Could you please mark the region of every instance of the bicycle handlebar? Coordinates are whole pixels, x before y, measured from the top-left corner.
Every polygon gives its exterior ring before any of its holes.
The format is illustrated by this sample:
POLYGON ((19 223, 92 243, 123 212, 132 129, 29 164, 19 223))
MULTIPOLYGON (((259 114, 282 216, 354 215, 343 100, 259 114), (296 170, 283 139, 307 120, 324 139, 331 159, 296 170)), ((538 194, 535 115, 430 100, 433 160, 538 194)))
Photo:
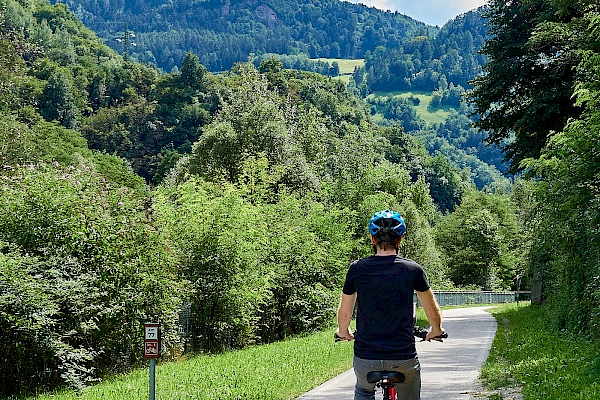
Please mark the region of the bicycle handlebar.
MULTIPOLYGON (((425 341, 426 337, 429 332, 427 329, 421 329, 417 326, 413 326, 412 328, 414 336, 423 339, 420 341, 425 341)), ((445 339, 448 338, 448 334, 444 331, 443 333, 432 338, 433 339, 442 342, 444 341, 441 339, 445 339)))
MULTIPOLYGON (((423 339, 420 341, 425 341, 427 335, 429 331, 426 329, 421 329, 417 326, 413 326, 412 328, 412 332, 414 336, 423 339)), ((442 342, 444 341, 441 339, 445 339, 448 338, 448 334, 444 331, 442 334, 434 337, 432 339, 442 342)), ((335 342, 341 341, 342 340, 340 336, 336 333, 334 333, 334 336, 335 342)))

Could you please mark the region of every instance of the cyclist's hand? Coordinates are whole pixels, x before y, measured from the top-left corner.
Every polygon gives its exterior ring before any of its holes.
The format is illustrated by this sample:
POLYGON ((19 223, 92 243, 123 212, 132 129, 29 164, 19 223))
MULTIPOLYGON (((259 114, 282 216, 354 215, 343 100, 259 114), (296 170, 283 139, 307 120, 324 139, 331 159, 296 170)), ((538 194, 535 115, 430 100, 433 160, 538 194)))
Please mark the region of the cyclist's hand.
POLYGON ((336 340, 345 340, 350 341, 354 340, 354 334, 348 330, 342 331, 338 328, 335 334, 336 340))
POLYGON ((432 327, 427 334, 426 338, 424 339, 430 342, 431 340, 443 342, 443 338, 447 338, 447 334, 443 328, 434 328, 432 327))

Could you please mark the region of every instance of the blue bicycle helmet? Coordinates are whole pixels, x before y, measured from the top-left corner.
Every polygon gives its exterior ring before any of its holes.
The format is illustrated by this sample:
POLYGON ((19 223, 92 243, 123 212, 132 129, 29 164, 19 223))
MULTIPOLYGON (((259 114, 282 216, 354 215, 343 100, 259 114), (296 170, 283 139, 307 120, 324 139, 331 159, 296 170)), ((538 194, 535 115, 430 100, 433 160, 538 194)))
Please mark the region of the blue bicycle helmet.
POLYGON ((389 210, 384 210, 376 213, 374 215, 370 220, 369 225, 369 230, 372 235, 385 241, 389 241, 403 235, 406 231, 406 225, 404 220, 401 215, 397 212, 389 210))

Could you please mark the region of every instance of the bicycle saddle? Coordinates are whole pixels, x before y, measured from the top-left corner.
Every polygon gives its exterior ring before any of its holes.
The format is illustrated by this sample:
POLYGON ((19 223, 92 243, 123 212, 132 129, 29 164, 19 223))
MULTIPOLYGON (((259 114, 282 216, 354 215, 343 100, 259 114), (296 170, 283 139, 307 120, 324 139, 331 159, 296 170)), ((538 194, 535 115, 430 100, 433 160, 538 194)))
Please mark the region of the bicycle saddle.
POLYGON ((383 380, 387 380, 388 382, 395 383, 403 383, 406 377, 402 373, 398 372, 390 371, 372 371, 367 374, 367 379, 368 383, 377 383, 383 380))

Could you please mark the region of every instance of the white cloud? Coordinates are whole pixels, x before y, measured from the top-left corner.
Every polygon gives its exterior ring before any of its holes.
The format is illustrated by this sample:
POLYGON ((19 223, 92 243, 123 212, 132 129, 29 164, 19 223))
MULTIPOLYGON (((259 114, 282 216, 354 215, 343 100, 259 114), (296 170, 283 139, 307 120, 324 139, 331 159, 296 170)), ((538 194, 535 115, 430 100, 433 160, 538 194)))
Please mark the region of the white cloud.
POLYGON ((378 8, 378 9, 396 11, 428 24, 441 26, 450 20, 461 14, 485 4, 488 0, 346 0, 355 3, 360 3, 378 8))

